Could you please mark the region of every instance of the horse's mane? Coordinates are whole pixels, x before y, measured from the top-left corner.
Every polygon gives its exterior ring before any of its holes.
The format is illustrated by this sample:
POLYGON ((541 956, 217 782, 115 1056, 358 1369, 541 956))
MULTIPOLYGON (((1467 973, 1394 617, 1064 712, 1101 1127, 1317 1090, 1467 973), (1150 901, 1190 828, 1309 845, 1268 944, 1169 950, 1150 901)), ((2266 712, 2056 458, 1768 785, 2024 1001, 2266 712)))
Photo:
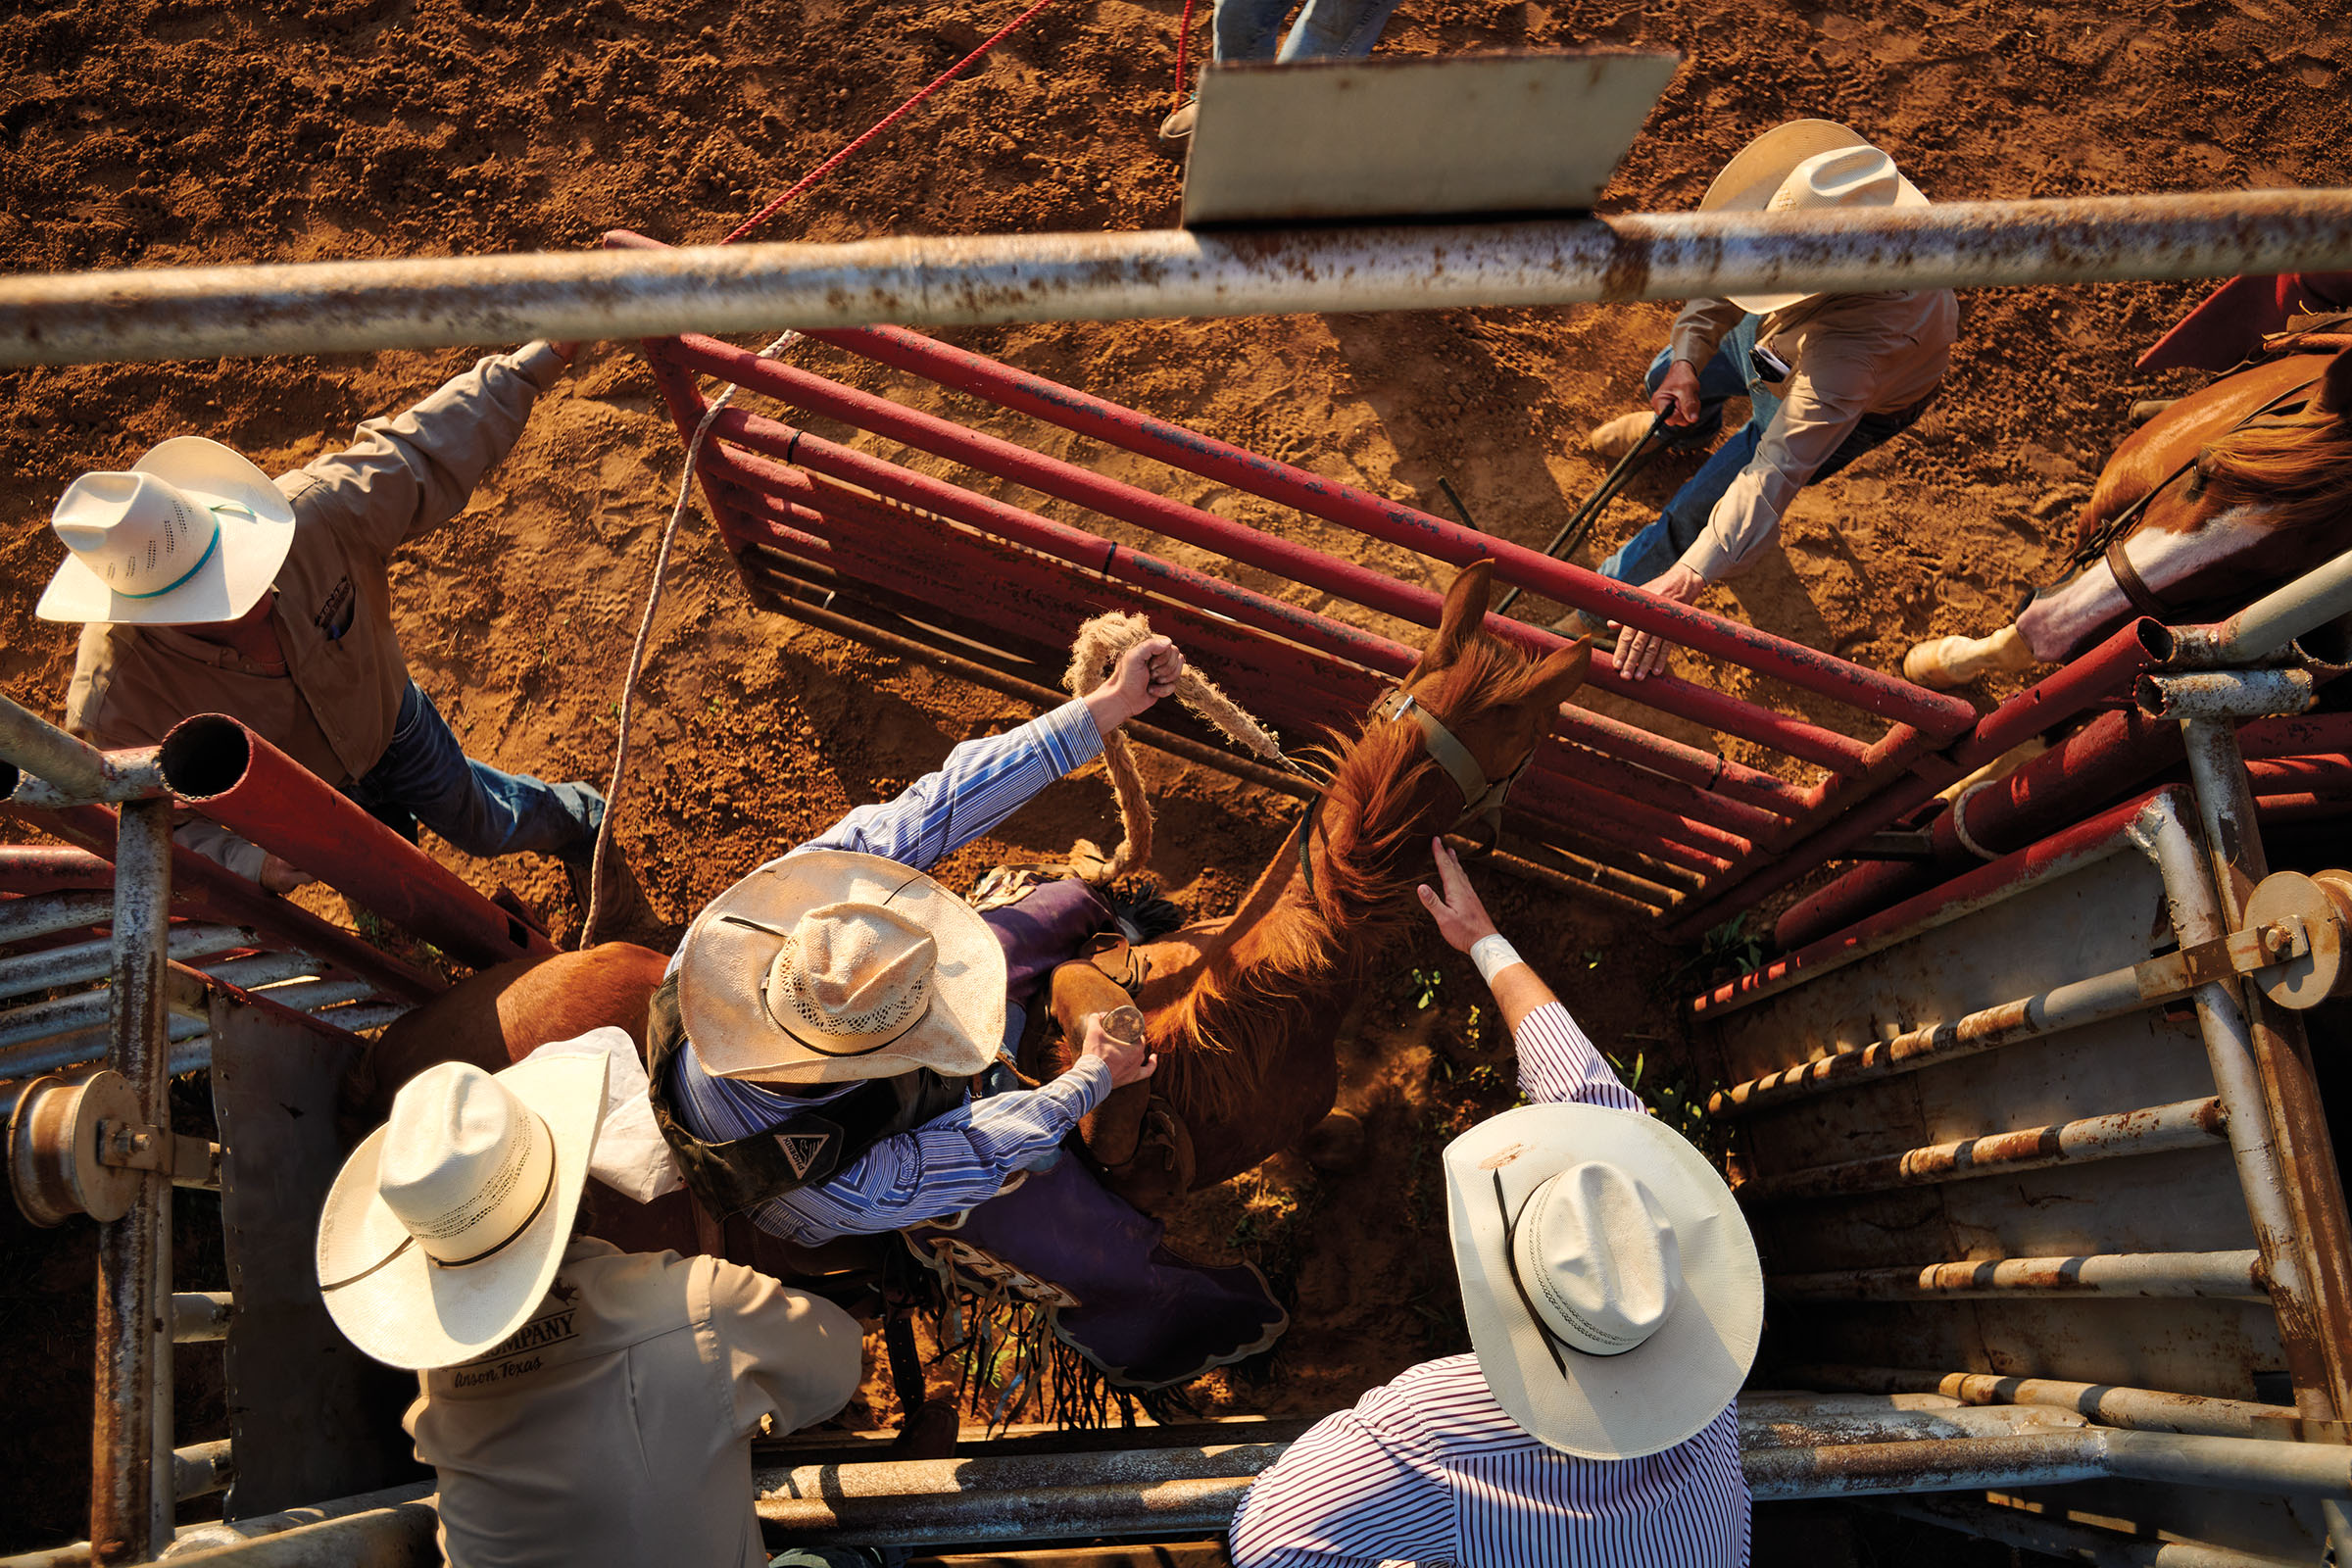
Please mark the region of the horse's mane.
MULTIPOLYGON (((1417 723, 1382 723, 1350 740, 1334 732, 1317 752, 1331 761, 1332 775, 1315 817, 1312 888, 1302 900, 1286 900, 1252 927, 1252 960, 1246 968, 1214 963, 1153 1033, 1169 1040, 1190 1037, 1199 1048, 1163 1056, 1161 1070, 1181 1077, 1200 1103, 1228 1110, 1250 1093, 1260 1065, 1278 1058, 1278 1034, 1297 1025, 1282 1004, 1309 997, 1346 978, 1341 961, 1349 954, 1372 955, 1418 906, 1405 897, 1415 883, 1433 877, 1425 850, 1429 837, 1451 823, 1462 803, 1451 779, 1427 752, 1417 723)), ((1446 722, 1522 700, 1536 688, 1538 662, 1482 632, 1417 696, 1446 722)))
POLYGON ((2250 505, 2265 508, 2271 529, 2291 530, 2342 519, 2352 508, 2352 417, 2334 411, 2285 416, 2248 425, 2217 439, 2196 460, 2203 486, 2224 506, 2250 505))

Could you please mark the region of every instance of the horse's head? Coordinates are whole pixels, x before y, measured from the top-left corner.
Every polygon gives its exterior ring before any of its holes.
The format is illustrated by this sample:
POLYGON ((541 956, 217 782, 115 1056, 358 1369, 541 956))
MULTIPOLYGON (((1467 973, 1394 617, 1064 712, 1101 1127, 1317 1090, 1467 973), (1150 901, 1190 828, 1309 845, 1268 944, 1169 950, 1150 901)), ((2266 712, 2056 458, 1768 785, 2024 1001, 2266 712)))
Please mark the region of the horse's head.
POLYGON ((1591 648, 1581 643, 1539 659, 1484 631, 1483 623, 1491 593, 1492 562, 1481 560, 1463 569, 1448 590, 1440 621, 1399 689, 1442 722, 1492 781, 1511 777, 1530 758, 1549 727, 1556 708, 1584 682, 1591 662, 1591 648))

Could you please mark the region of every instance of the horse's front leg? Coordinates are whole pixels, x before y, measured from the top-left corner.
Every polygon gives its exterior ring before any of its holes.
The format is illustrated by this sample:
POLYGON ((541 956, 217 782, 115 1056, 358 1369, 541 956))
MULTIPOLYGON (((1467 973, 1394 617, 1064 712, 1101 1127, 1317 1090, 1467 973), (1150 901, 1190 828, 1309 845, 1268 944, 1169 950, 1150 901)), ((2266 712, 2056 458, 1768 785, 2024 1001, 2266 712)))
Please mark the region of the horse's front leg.
POLYGON ((1952 635, 1914 645, 1903 661, 1903 675, 1916 683, 1936 689, 1958 687, 1985 673, 2024 670, 2037 662, 2017 624, 2013 623, 1983 639, 1952 635))

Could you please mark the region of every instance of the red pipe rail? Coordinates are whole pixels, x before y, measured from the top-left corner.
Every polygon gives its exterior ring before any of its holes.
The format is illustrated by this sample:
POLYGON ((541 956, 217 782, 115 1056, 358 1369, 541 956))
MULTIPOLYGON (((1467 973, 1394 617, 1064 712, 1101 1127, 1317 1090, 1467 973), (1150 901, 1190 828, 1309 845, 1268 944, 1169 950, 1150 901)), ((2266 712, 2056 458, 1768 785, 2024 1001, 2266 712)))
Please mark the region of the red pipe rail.
MULTIPOLYGON (((1871 742, 1688 681, 1624 682, 1606 656, 1595 658, 1592 686, 1825 769, 1802 784, 1569 704, 1513 807, 1542 833, 1605 865, 1658 880, 1668 935, 1689 939, 1892 826, 1926 830, 1927 863, 1870 863, 1816 897, 1820 909, 1852 914, 1950 873, 1952 853, 1969 854, 1935 794, 2036 733, 2116 699, 2169 651, 2166 629, 2142 619, 1991 712, 1722 618, 1669 604, 1574 566, 901 328, 875 327, 810 333, 833 346, 1446 563, 1492 559, 1501 579, 1626 622, 1894 722, 1871 742)), ((1010 656, 1030 672, 1051 666, 1074 619, 1113 607, 1146 609, 1225 671, 1244 699, 1289 732, 1346 723, 1379 682, 1409 669, 1414 651, 1388 637, 742 408, 731 408, 711 419, 701 463, 704 497, 750 582, 787 602, 820 593, 1010 656), (989 585, 988 608, 975 604, 974 582, 989 585)), ((1435 625, 1443 599, 1436 591, 792 366, 698 335, 643 345, 681 436, 690 438, 709 413, 694 377, 710 376, 1410 624, 1435 625)), ((2285 778, 2266 785, 2278 810, 2313 811, 2329 795, 2285 778)), ((1538 650, 1563 646, 1545 629, 1491 616, 1489 629, 1538 650)), ((2102 745, 2129 721, 2110 713, 2087 731, 2102 745)), ((2155 772, 2153 764, 2111 784, 2105 799, 2155 772)))
POLYGON ((208 713, 182 720, 167 734, 161 750, 166 784, 183 803, 478 969, 521 956, 551 956, 557 951, 546 936, 522 924, 361 808, 232 717, 208 713))

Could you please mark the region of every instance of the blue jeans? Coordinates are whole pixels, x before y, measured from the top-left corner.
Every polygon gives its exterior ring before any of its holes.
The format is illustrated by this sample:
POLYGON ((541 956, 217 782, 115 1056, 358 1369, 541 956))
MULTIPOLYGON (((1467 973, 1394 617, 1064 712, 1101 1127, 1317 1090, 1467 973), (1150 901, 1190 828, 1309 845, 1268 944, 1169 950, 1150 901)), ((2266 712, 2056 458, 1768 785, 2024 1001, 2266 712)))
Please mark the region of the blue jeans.
POLYGON ((1286 63, 1309 58, 1357 58, 1371 53, 1398 0, 1308 0, 1277 52, 1275 39, 1294 0, 1216 0, 1213 19, 1214 59, 1218 63, 1270 60, 1286 63))
MULTIPOLYGON (((1603 576, 1639 585, 1652 580, 1676 563, 1703 531, 1717 503, 1753 458, 1783 400, 1754 375, 1750 361, 1760 318, 1750 314, 1728 334, 1699 374, 1701 413, 1694 425, 1668 428, 1674 448, 1700 447, 1722 429, 1724 405, 1731 397, 1746 395, 1751 409, 1748 422, 1716 449, 1671 499, 1658 518, 1624 544, 1596 568, 1603 576)), ((1909 426, 1926 400, 1897 414, 1867 414, 1811 478, 1825 479, 1909 426)), ((1671 348, 1658 353, 1645 376, 1645 389, 1654 394, 1671 364, 1671 348)))
POLYGON ((422 823, 463 853, 486 858, 533 851, 584 861, 591 854, 606 803, 598 791, 579 783, 547 783, 531 775, 511 775, 468 758, 425 693, 412 680, 403 699, 393 739, 378 761, 348 790, 353 799, 380 818, 414 838, 413 824, 422 823))

